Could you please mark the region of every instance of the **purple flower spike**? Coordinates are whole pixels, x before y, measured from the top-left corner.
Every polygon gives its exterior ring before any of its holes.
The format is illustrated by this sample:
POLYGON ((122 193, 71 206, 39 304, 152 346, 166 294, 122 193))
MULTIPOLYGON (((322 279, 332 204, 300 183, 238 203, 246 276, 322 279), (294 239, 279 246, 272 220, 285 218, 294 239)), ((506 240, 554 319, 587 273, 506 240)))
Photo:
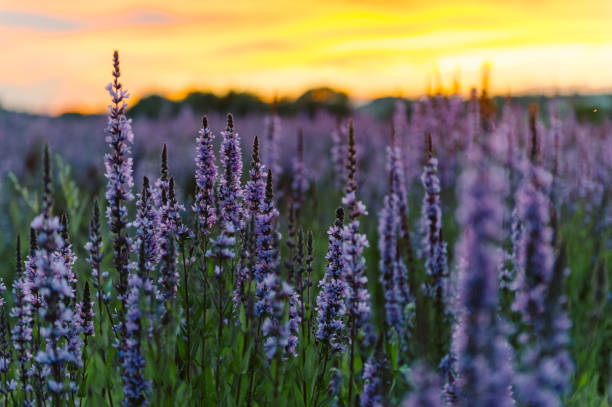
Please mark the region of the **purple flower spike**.
POLYGON ((347 293, 345 278, 345 263, 342 250, 342 239, 344 212, 342 208, 337 208, 336 213, 336 222, 328 229, 329 244, 326 256, 327 264, 324 277, 319 283, 321 289, 316 299, 317 321, 317 329, 315 335, 318 341, 329 347, 332 352, 343 352, 346 346, 344 338, 345 334, 344 318, 346 314, 345 298, 347 293))
POLYGON ((106 130, 106 141, 111 149, 110 153, 105 154, 105 174, 107 181, 106 199, 108 203, 106 214, 108 219, 109 227, 114 236, 115 267, 120 276, 117 286, 118 293, 121 298, 127 289, 129 246, 128 240, 124 230, 127 226, 127 210, 125 203, 134 199, 131 190, 133 186, 132 170, 133 162, 131 155, 131 148, 134 138, 131 126, 131 120, 126 117, 127 104, 125 101, 129 96, 128 92, 124 90, 119 80, 120 75, 118 51, 115 51, 113 57, 113 82, 106 87, 111 97, 112 104, 109 108, 108 124, 106 130))
POLYGON ((235 257, 234 247, 236 244, 236 235, 244 229, 244 213, 242 204, 243 198, 243 191, 241 183, 242 167, 242 162, 240 144, 240 139, 238 133, 234 131, 234 123, 232 114, 228 114, 226 131, 222 132, 223 138, 221 150, 222 165, 224 170, 221 177, 218 189, 219 221, 221 230, 219 235, 214 242, 214 246, 208 255, 212 257, 216 257, 220 259, 230 259, 235 257))
POLYGON ((457 248, 460 263, 458 306, 453 345, 453 353, 457 358, 459 405, 479 407, 490 406, 513 406, 514 402, 511 395, 511 386, 513 373, 510 350, 503 334, 497 314, 498 304, 498 272, 500 261, 499 250, 495 243, 501 239, 504 208, 502 202, 504 182, 501 173, 487 161, 479 146, 474 144, 468 152, 468 162, 460 180, 459 189, 460 193, 457 217, 463 229, 457 248))
POLYGON ((412 392, 403 402, 401 406, 404 407, 442 407, 445 405, 442 400, 441 391, 440 392, 441 386, 438 376, 432 373, 425 365, 419 364, 412 369, 412 374, 411 376, 414 390, 412 392))
POLYGON ((205 236, 210 235, 216 222, 216 216, 215 187, 217 175, 217 169, 213 147, 214 135, 208 127, 207 117, 203 116, 202 127, 199 131, 196 140, 197 145, 196 150, 196 179, 197 191, 195 201, 192 209, 198 218, 200 231, 205 236))

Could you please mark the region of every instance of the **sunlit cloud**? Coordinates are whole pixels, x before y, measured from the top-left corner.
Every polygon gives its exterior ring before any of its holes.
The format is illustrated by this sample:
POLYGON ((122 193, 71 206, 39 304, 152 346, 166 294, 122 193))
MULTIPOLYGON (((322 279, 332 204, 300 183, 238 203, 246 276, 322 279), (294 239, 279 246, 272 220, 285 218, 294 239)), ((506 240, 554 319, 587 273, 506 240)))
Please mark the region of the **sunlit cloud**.
POLYGON ((276 94, 296 96, 311 86, 329 85, 347 90, 355 98, 369 98, 388 94, 411 96, 421 95, 432 82, 441 82, 434 87, 450 89, 458 77, 463 92, 480 83, 481 66, 486 62, 492 65, 491 91, 498 94, 532 92, 612 91, 612 2, 605 0, 572 1, 568 0, 516 1, 437 0, 429 3, 415 1, 331 0, 290 4, 281 0, 215 2, 150 0, 147 4, 118 0, 95 2, 21 0, 0 13, 0 45, 9 64, 0 64, 0 102, 7 107, 56 113, 69 109, 100 112, 107 105, 104 87, 109 80, 110 55, 115 48, 120 51, 125 84, 136 97, 155 92, 178 97, 187 89, 201 89, 222 92, 232 89, 253 91, 271 99, 276 94))

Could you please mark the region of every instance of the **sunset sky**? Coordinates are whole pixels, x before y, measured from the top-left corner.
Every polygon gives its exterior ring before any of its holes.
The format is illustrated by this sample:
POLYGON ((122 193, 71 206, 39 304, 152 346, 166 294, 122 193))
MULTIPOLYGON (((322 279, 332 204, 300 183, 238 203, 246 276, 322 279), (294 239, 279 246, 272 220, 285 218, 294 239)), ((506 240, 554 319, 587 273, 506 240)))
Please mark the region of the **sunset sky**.
POLYGON ((313 86, 328 85, 347 91, 353 97, 362 99, 385 95, 417 96, 424 93, 429 86, 451 88, 454 77, 459 77, 463 94, 480 82, 479 75, 484 62, 491 65, 491 92, 499 94, 612 91, 612 0, 494 0, 480 1, 446 0, 417 1, 373 0, 312 0, 301 2, 250 0, 205 1, 164 0, 132 1, 0 0, 0 104, 6 108, 49 113, 68 111, 97 112, 105 109, 108 99, 103 88, 110 80, 112 50, 120 50, 124 84, 135 98, 155 91, 176 98, 193 89, 221 92, 231 89, 254 91, 268 98, 276 94, 294 96, 313 86))

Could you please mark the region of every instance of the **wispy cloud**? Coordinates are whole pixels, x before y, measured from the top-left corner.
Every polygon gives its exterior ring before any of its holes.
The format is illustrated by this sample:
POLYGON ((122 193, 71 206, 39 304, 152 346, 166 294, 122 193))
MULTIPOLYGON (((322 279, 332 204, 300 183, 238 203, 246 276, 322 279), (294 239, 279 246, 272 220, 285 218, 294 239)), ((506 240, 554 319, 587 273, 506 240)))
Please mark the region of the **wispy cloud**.
POLYGON ((81 28, 83 24, 77 20, 60 17, 39 13, 11 10, 0 10, 0 26, 19 28, 31 29, 43 31, 71 31, 81 28))

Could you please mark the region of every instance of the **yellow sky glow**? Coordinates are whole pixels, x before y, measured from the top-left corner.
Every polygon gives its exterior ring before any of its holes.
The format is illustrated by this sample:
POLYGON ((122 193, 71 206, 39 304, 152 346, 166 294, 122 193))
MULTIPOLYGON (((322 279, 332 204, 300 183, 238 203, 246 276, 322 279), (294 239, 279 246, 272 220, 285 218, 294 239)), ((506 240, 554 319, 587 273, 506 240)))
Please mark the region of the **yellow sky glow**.
POLYGON ((4 57, 0 69, 0 103, 6 107, 39 112, 56 113, 67 111, 99 112, 104 110, 108 99, 103 87, 110 81, 111 57, 114 48, 120 51, 124 84, 136 97, 155 92, 177 97, 191 88, 223 92, 229 89, 253 91, 269 98, 276 94, 294 96, 313 86, 328 85, 348 91, 354 98, 369 98, 384 95, 416 96, 424 93, 429 84, 450 89, 454 78, 459 75, 463 93, 480 82, 481 66, 486 62, 492 66, 491 92, 497 94, 535 92, 591 92, 612 90, 612 2, 608 0, 551 0, 485 1, 441 0, 432 1, 316 0, 294 4, 284 1, 245 0, 215 1, 143 1, 107 0, 101 2, 8 0, 9 4, 0 1, 0 48, 4 57))

